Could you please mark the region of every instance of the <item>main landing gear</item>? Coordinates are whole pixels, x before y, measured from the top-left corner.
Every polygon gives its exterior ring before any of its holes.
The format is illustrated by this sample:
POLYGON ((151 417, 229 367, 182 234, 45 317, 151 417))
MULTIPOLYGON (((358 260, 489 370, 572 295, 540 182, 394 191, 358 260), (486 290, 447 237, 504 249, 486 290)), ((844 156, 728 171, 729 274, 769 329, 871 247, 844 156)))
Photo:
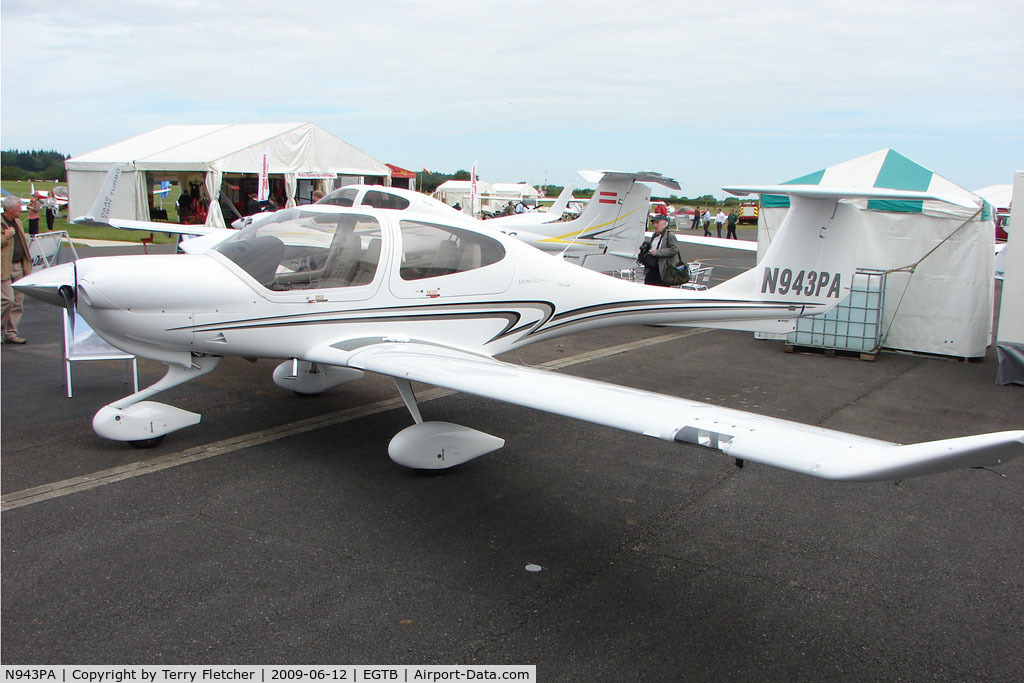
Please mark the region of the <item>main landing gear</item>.
POLYGON ((500 448, 505 444, 503 439, 463 426, 440 421, 425 422, 422 418, 409 380, 394 378, 398 391, 416 423, 395 435, 389 444, 388 454, 394 462, 410 468, 433 470, 450 468, 500 448))

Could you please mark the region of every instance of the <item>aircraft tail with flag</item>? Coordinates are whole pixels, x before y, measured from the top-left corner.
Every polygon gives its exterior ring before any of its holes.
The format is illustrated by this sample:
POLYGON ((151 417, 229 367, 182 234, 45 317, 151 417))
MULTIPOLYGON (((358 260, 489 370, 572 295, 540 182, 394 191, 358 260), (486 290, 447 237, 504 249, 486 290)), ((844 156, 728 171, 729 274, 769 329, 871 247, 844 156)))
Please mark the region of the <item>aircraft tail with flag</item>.
POLYGON ((561 254, 564 259, 592 270, 609 271, 633 267, 647 224, 651 190, 641 183, 649 182, 660 184, 671 189, 681 189, 676 180, 651 172, 630 173, 609 171, 580 171, 585 180, 598 183, 593 196, 579 217, 571 221, 523 225, 501 229, 544 251, 561 254))

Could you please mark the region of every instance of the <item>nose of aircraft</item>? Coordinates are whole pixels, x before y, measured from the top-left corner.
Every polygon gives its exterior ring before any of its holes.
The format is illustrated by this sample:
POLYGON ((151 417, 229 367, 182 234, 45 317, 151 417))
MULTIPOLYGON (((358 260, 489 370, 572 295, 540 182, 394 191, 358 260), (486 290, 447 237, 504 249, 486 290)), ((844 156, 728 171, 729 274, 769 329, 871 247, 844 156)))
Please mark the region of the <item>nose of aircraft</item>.
POLYGON ((75 263, 66 263, 35 271, 13 283, 13 287, 32 297, 57 306, 62 306, 65 300, 61 293, 61 288, 66 288, 70 292, 75 288, 75 263))
POLYGON ((254 291, 221 264, 207 256, 182 254, 176 255, 120 256, 81 260, 77 263, 78 304, 98 309, 119 309, 134 313, 193 313, 232 310, 246 310, 254 304, 254 291))
POLYGON ((254 304, 254 292, 235 275, 210 258, 196 255, 149 255, 89 258, 36 271, 16 281, 12 286, 32 297, 61 307, 74 292, 80 305, 98 309, 117 309, 139 313, 159 313, 246 310, 254 304))

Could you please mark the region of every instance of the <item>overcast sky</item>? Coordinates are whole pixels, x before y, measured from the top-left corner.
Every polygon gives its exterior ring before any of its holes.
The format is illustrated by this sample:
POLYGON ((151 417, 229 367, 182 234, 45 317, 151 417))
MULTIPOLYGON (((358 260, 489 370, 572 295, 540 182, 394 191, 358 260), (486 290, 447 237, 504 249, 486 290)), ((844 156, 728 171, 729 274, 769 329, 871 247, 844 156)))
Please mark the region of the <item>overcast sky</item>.
POLYGON ((2 0, 2 149, 53 149, 75 156, 170 123, 313 122, 384 163, 449 172, 477 163, 481 177, 491 182, 580 183, 576 169, 653 170, 680 180, 685 195, 717 194, 724 184, 781 182, 888 146, 970 190, 1011 181, 1014 170, 1024 169, 1024 43, 1017 33, 1024 24, 1024 3, 1001 0, 860 0, 854 3, 815 0, 702 3, 660 1, 563 3, 555 0, 413 2, 392 0, 269 2, 81 0, 73 3, 2 0))

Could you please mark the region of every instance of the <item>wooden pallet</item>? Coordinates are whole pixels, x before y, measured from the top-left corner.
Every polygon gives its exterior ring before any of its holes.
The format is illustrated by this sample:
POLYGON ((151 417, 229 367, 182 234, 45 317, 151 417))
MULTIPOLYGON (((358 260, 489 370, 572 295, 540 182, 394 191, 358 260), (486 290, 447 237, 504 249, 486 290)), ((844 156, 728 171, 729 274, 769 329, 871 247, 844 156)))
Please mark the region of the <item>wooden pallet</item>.
POLYGON ((841 357, 857 359, 865 361, 875 361, 878 352, 862 352, 829 348, 797 345, 790 343, 785 343, 784 347, 785 353, 792 353, 796 352, 822 355, 830 357, 841 357))

